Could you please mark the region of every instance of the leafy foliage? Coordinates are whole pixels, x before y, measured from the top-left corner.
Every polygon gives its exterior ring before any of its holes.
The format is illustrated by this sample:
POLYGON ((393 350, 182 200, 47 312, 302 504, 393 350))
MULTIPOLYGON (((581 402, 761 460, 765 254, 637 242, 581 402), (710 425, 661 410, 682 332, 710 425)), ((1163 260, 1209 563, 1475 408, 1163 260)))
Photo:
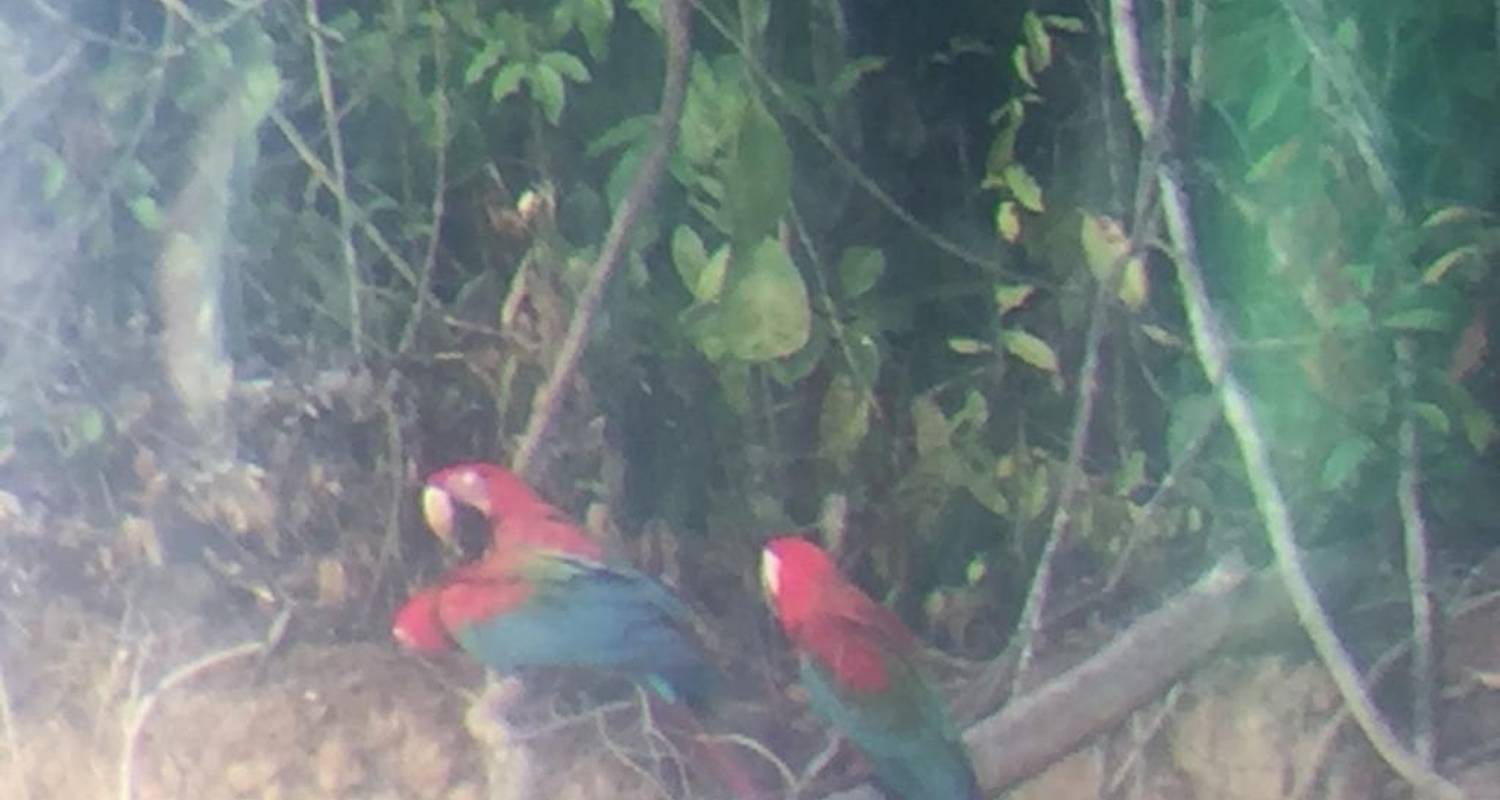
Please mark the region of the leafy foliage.
MULTIPOLYGON (((657 522, 733 553, 766 531, 813 522, 826 495, 848 494, 854 511, 846 543, 869 583, 967 648, 997 644, 946 618, 966 591, 997 607, 1019 595, 1044 537, 1062 477, 1077 466, 1085 477, 1070 526, 1076 553, 1120 573, 1162 540, 1188 557, 1254 526, 1237 462, 1191 354, 1151 191, 1138 166, 1169 150, 1190 181, 1211 289, 1268 426, 1295 508, 1316 538, 1369 535, 1393 526, 1394 429, 1408 412, 1420 422, 1433 514, 1442 532, 1482 518, 1496 426, 1489 298, 1500 237, 1495 156, 1485 137, 1497 104, 1485 5, 1401 2, 1330 8, 1330 42, 1310 42, 1277 5, 1234 0, 1204 6, 1202 20, 1162 18, 1151 32, 1155 89, 1173 99, 1163 142, 1133 140, 1104 34, 1077 4, 1009 6, 966 0, 928 9, 748 0, 698 5, 685 109, 663 192, 629 238, 627 264, 589 338, 589 358, 549 457, 575 502, 614 499, 628 531, 657 522), (1100 401, 1079 464, 1068 463, 1073 409, 1088 390, 1100 401), (1104 314, 1100 385, 1079 385, 1091 320, 1104 314), (1415 383, 1402 392, 1393 352, 1399 339, 1415 343, 1415 383), (1371 164, 1388 170, 1394 199, 1371 164), (1367 107, 1344 88, 1365 86, 1367 107)), ((72 256, 69 268, 14 284, 69 308, 48 359, 73 349, 102 364, 111 340, 146 359, 152 258, 190 171, 183 155, 233 85, 243 86, 243 120, 275 105, 267 125, 237 128, 233 238, 223 260, 229 349, 243 373, 291 374, 349 360, 389 376, 382 398, 391 435, 358 455, 385 468, 507 453, 558 347, 608 223, 652 141, 663 49, 656 3, 583 0, 490 4, 467 0, 325 3, 318 25, 290 5, 126 3, 137 13, 108 16, 109 3, 80 0, 74 12, 112 25, 36 106, 24 89, 33 64, 0 63, 2 195, 23 224, 72 256)), ((58 459, 129 463, 123 388, 87 393, 42 371, 13 371, 0 412, 1 441, 46 440, 58 459)), ((18 8, 0 12, 1 40, 34 28, 56 43, 74 35, 18 8)), ((1139 586, 1173 580, 1145 564, 1139 586)))

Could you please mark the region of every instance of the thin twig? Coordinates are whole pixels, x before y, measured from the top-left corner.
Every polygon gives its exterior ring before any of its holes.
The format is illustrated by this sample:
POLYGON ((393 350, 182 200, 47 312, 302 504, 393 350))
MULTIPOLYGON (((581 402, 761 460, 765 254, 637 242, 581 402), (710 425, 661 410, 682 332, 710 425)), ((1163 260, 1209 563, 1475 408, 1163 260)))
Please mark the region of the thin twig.
POLYGON ((172 689, 213 668, 234 660, 259 654, 267 647, 264 639, 244 642, 206 655, 176 668, 169 673, 146 695, 131 699, 124 726, 124 738, 118 774, 119 800, 133 800, 135 779, 134 772, 135 757, 140 734, 161 696, 172 689))
POLYGON ((727 743, 750 751, 772 766, 778 773, 784 784, 789 790, 797 785, 797 779, 795 774, 788 765, 767 746, 755 738, 742 734, 728 733, 726 734, 706 734, 701 737, 708 741, 727 743))
MULTIPOLYGON (((1204 282, 1192 229, 1187 197, 1174 173, 1163 165, 1156 172, 1168 234, 1175 249, 1174 262, 1195 351, 1206 376, 1217 391, 1228 425, 1236 437, 1257 508, 1264 521, 1281 576, 1302 625, 1356 720, 1377 752, 1420 793, 1443 798, 1463 798, 1462 790, 1430 769, 1405 748, 1374 705, 1349 654, 1344 650, 1308 577, 1298 549, 1294 523, 1270 463, 1268 449, 1247 393, 1230 367, 1226 346, 1204 282)), ((1132 0, 1110 0, 1113 38, 1121 79, 1142 137, 1149 140, 1157 129, 1157 120, 1148 102, 1132 0)))
POLYGON ((580 295, 566 334, 544 384, 536 393, 527 425, 511 461, 511 466, 518 474, 527 475, 540 443, 557 415, 563 395, 579 365, 588 334, 602 302, 605 289, 622 258, 625 247, 637 221, 653 199, 676 141, 679 121, 684 102, 689 51, 689 17, 685 0, 663 0, 661 10, 667 47, 667 65, 656 123, 658 140, 641 164, 632 186, 620 205, 605 237, 588 283, 580 295))
POLYGON ((1148 722, 1144 732, 1137 732, 1130 752, 1114 771, 1114 773, 1105 785, 1105 789, 1100 796, 1111 797, 1116 795, 1127 776, 1140 773, 1132 769, 1140 761, 1148 746, 1155 738, 1175 709, 1182 693, 1182 683, 1174 685, 1148 722))
POLYGON ((1433 605, 1430 590, 1426 523, 1421 508, 1420 469, 1420 446, 1416 426, 1413 391, 1415 382, 1414 345, 1408 337, 1401 337, 1395 342, 1397 378, 1401 390, 1403 411, 1398 433, 1400 464, 1397 497, 1403 522, 1405 555, 1412 618, 1413 744, 1416 755, 1425 765, 1432 766, 1435 752, 1433 620, 1433 605))
POLYGON ((421 286, 418 271, 392 246, 372 220, 369 214, 353 201, 335 179, 331 170, 291 122, 279 109, 273 108, 270 113, 271 120, 286 139, 313 177, 340 202, 346 204, 368 239, 387 260, 390 266, 413 288, 421 286))
POLYGON ((25 105, 28 100, 72 68, 84 48, 77 42, 70 42, 53 62, 53 63, 34 76, 29 76, 17 86, 11 87, 4 106, 0 108, 0 132, 3 132, 8 121, 25 105))
POLYGON ((397 354, 404 353, 411 347, 425 312, 443 226, 448 175, 449 103, 445 88, 447 59, 446 33, 441 23, 445 18, 438 12, 435 0, 430 5, 433 19, 439 21, 430 28, 434 59, 434 121, 436 144, 431 209, 431 230, 418 279, 413 308, 398 343, 397 354))
POLYGON ((356 355, 363 352, 362 333, 363 329, 361 300, 362 282, 353 241, 353 216, 349 207, 347 175, 338 111, 323 38, 323 27, 319 17, 318 0, 306 0, 305 11, 312 47, 313 61, 324 117, 324 125, 328 140, 333 179, 339 188, 335 195, 337 209, 340 251, 346 274, 351 346, 356 355))
POLYGON ((1097 398, 1099 353, 1109 313, 1109 295, 1115 282, 1110 276, 1097 282, 1090 322, 1086 337, 1085 356, 1078 375, 1077 397, 1070 436, 1069 450, 1047 539, 1038 561, 1021 615, 1016 634, 1018 644, 1013 645, 1018 653, 1011 681, 1011 696, 1019 693, 1035 653, 1035 642, 1039 633, 1054 557, 1070 526, 1072 505, 1083 478, 1083 462, 1097 398))

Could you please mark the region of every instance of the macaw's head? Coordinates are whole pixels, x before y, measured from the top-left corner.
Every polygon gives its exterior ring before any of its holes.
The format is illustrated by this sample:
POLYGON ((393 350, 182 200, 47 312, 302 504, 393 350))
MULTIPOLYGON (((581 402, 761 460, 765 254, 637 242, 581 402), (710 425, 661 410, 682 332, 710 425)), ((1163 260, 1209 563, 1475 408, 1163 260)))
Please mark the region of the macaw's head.
POLYGON ((814 609, 818 589, 831 582, 841 580, 836 564, 828 553, 816 544, 798 536, 778 536, 767 542, 762 551, 760 574, 762 585, 773 611, 786 628, 797 628, 814 609))
POLYGON ((431 474, 427 479, 422 499, 423 513, 427 524, 438 537, 449 544, 454 544, 455 502, 470 507, 492 523, 506 517, 524 516, 531 512, 545 513, 552 509, 535 491, 513 472, 497 465, 480 462, 473 462, 446 467, 431 474))
POLYGON ((392 626, 392 635, 403 647, 420 652, 439 652, 451 649, 454 643, 442 623, 438 608, 441 587, 432 587, 415 592, 395 614, 392 626))

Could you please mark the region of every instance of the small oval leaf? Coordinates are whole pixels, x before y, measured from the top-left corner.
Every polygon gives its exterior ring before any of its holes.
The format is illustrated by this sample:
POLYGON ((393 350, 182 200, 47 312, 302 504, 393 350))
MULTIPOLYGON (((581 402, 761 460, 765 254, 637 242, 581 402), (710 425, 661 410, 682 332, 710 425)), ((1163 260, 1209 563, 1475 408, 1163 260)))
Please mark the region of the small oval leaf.
POLYGON ((1007 186, 1021 205, 1033 212, 1040 213, 1045 210, 1040 186, 1023 165, 1017 162, 1012 162, 1005 167, 1003 174, 1007 186))
POLYGON ((1012 200, 1004 200, 997 207, 995 224, 997 231, 1007 243, 1015 244, 1019 238, 1021 231, 1021 218, 1018 204, 1012 200))
POLYGON ((729 353, 747 362, 766 361, 789 355, 804 346, 810 335, 811 313, 805 284, 799 271, 776 239, 766 238, 745 259, 735 256, 735 269, 745 271, 725 296, 722 332, 728 341, 729 353))
POLYGON ((1005 331, 1002 335, 1002 342, 1005 349, 1025 362, 1037 368, 1056 375, 1059 370, 1058 360, 1051 346, 1041 339, 1026 331, 1013 329, 1005 331))
POLYGON ((1003 284, 997 286, 995 290, 995 299, 1000 312, 1003 315, 1023 305, 1035 293, 1035 286, 1028 284, 1013 285, 1003 284))
POLYGON ((859 297, 873 288, 885 269, 886 263, 883 251, 876 248, 859 246, 846 248, 839 262, 838 269, 843 298, 848 299, 859 297))

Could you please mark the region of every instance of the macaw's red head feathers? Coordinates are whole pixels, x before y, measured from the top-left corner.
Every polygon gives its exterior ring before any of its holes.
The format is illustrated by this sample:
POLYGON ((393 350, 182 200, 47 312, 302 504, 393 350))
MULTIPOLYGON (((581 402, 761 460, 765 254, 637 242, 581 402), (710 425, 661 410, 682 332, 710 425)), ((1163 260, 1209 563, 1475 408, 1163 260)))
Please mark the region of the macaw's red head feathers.
POLYGON ((451 649, 453 642, 441 620, 438 609, 441 587, 432 587, 415 592, 395 614, 392 626, 392 636, 404 647, 421 652, 438 652, 451 649))
POLYGON ((814 609, 818 590, 828 584, 845 582, 831 556, 819 546, 799 536, 780 536, 770 540, 763 548, 760 572, 762 585, 773 611, 784 626, 790 630, 800 626, 814 609))
POLYGON ((452 541, 455 513, 452 503, 457 502, 473 508, 493 523, 503 518, 519 518, 548 515, 555 512, 535 491, 513 472, 497 465, 481 462, 451 465, 428 476, 422 499, 424 517, 432 531, 447 543, 452 541))

